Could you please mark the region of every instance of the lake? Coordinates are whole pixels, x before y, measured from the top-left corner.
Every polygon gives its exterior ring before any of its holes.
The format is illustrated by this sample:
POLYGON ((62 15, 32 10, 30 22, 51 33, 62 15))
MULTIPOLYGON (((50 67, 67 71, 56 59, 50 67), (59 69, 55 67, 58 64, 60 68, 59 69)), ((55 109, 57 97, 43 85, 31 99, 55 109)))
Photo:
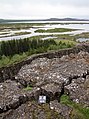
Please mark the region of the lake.
MULTIPOLYGON (((74 35, 79 34, 85 32, 89 32, 89 21, 32 21, 34 22, 28 21, 30 22, 13 22, 16 23, 49 23, 47 24, 38 26, 38 25, 36 26, 35 24, 32 28, 17 30, 13 30, 9 29, 9 31, 4 31, 4 33, 8 32, 7 34, 1 35, 0 36, 0 41, 7 40, 20 39, 21 37, 21 39, 34 36, 44 35, 47 36, 45 35, 50 35, 54 34, 52 35, 58 34, 56 35, 61 34, 67 34, 74 35), (56 28, 64 28, 79 29, 74 31, 68 32, 53 33, 35 33, 36 30, 41 29, 53 29, 56 28), (29 34, 15 36, 14 33, 18 33, 21 32, 32 32, 29 34), (48 24, 50 23, 58 23, 56 24, 48 24), (65 23, 63 24, 57 24, 59 23, 65 23)), ((0 33, 2 33, 1 31, 0 33)))

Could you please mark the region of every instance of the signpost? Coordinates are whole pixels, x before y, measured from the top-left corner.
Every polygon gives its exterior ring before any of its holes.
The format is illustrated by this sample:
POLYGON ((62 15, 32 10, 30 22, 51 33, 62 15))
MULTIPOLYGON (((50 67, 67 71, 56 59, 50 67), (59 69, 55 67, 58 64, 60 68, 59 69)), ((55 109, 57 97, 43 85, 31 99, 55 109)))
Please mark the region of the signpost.
POLYGON ((39 103, 41 104, 46 103, 46 96, 42 95, 40 96, 39 97, 39 103))

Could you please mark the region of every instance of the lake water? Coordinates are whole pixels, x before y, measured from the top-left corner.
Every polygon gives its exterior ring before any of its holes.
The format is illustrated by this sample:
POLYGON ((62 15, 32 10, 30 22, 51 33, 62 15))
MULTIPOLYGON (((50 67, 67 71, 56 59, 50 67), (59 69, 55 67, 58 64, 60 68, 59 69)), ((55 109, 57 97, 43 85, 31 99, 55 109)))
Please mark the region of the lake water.
POLYGON ((77 41, 82 42, 84 42, 89 41, 89 38, 78 38, 77 41))
POLYGON ((18 39, 22 38, 21 39, 34 36, 45 35, 50 35, 54 34, 52 35, 57 34, 67 34, 74 35, 79 34, 85 32, 89 32, 89 21, 37 21, 33 22, 29 21, 31 22, 22 22, 25 23, 70 23, 68 24, 48 24, 40 26, 33 26, 32 28, 19 30, 10 30, 9 29, 8 34, 4 35, 0 35, 0 37, 3 37, 1 38, 0 39, 0 41, 5 40, 9 40, 18 39), (35 33, 36 30, 41 29, 53 29, 54 28, 66 28, 77 29, 79 30, 69 32, 65 32, 55 33, 35 33), (19 32, 17 33, 22 32, 31 32, 31 34, 21 35, 17 36, 13 36, 14 34, 15 33, 19 32), (10 36, 11 34, 12 36, 10 36), (83 24, 80 24, 81 23, 83 24))

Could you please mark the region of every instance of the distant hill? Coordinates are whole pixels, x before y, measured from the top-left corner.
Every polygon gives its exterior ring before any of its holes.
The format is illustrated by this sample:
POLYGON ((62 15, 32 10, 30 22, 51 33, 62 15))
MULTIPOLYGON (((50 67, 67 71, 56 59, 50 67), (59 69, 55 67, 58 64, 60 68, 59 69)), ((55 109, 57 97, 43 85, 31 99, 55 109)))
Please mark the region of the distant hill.
POLYGON ((4 21, 4 19, 0 19, 0 22, 4 21))
POLYGON ((83 19, 71 18, 60 18, 62 19, 58 18, 51 18, 47 20, 50 21, 89 21, 89 19, 83 19))
POLYGON ((0 23, 14 22, 22 22, 26 21, 24 22, 29 21, 89 21, 89 19, 84 19, 70 18, 52 18, 48 19, 36 19, 30 20, 32 19, 26 20, 18 20, 4 19, 0 19, 0 23))

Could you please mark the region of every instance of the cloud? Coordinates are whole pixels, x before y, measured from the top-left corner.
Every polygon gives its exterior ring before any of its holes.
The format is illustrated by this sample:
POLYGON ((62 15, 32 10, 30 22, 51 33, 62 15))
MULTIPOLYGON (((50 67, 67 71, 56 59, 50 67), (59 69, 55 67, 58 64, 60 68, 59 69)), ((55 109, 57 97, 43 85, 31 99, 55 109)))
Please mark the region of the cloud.
POLYGON ((16 19, 20 18, 24 19, 43 18, 60 17, 86 17, 86 19, 89 15, 89 11, 88 13, 89 9, 88 7, 89 5, 89 0, 80 0, 82 1, 74 0, 0 0, 0 18, 10 18, 15 19, 16 17, 16 19))

